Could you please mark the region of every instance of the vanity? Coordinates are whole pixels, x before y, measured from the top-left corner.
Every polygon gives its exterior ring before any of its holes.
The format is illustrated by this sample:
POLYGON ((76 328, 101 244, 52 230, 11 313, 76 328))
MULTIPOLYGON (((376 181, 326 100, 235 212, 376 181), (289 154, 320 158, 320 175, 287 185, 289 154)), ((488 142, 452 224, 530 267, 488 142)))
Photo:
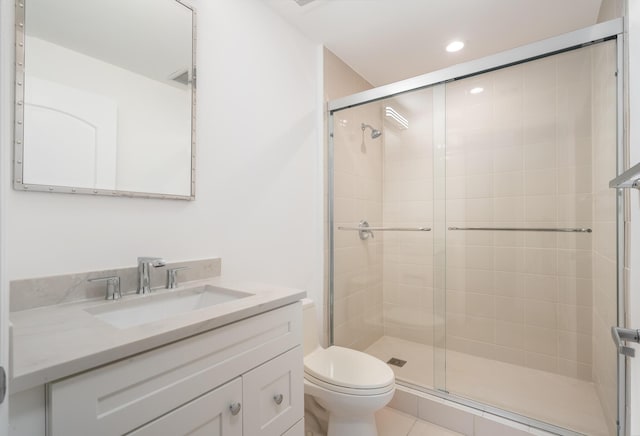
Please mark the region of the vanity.
POLYGON ((13 373, 11 380, 12 401, 20 410, 10 413, 12 435, 167 435, 194 434, 248 436, 271 435, 301 436, 304 431, 303 386, 302 313, 300 300, 306 294, 299 290, 256 284, 229 283, 218 277, 184 283, 174 289, 156 290, 150 295, 126 295, 120 300, 89 299, 19 311, 11 313, 13 373))

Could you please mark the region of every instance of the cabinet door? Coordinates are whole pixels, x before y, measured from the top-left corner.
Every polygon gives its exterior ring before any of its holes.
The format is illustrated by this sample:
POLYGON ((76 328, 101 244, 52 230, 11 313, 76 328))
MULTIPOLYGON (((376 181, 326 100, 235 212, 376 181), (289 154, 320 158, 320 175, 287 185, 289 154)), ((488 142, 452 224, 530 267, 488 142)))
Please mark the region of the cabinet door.
POLYGON ((240 377, 200 397, 128 434, 132 436, 175 436, 179 435, 202 436, 242 436, 242 420, 243 412, 242 407, 236 408, 235 416, 229 407, 241 403, 242 389, 242 381, 240 377))
POLYGON ((97 436, 106 436, 126 434, 241 375, 300 344, 302 331, 302 315, 300 302, 277 309, 188 338, 49 384, 47 406, 47 435, 52 436, 68 436, 78 434, 97 436))
POLYGON ((285 433, 281 436, 304 436, 304 419, 302 419, 299 421, 285 433))
POLYGON ((248 436, 280 436, 302 418, 304 413, 304 405, 303 352, 301 346, 297 346, 289 351, 273 359, 243 375, 244 429, 244 434, 248 436))

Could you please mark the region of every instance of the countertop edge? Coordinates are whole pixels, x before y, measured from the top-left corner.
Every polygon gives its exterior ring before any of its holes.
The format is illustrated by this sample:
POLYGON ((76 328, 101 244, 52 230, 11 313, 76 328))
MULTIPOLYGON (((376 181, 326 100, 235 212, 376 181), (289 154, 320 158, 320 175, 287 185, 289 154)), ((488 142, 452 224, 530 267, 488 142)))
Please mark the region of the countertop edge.
POLYGON ((142 339, 122 344, 72 360, 64 362, 30 372, 19 374, 14 373, 9 382, 9 394, 12 395, 60 379, 83 372, 108 364, 196 335, 297 302, 306 296, 306 291, 296 291, 287 295, 241 309, 220 317, 199 321, 173 329, 142 339))

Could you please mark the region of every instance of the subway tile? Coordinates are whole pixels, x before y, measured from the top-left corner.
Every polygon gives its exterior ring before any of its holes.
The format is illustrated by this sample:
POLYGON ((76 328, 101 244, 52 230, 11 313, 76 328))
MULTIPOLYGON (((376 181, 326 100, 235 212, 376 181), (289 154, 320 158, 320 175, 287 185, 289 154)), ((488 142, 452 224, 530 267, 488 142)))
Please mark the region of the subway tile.
POLYGON ((502 321, 496 321, 496 344, 505 347, 512 349, 523 349, 524 339, 524 326, 522 323, 518 323, 502 321))
POLYGON ((524 347, 526 351, 539 354, 543 354, 549 356, 557 357, 557 331, 554 329, 544 328, 526 325, 524 329, 525 338, 524 343, 524 347))
POLYGON ((551 275, 545 275, 525 274, 525 296, 527 299, 548 301, 550 302, 554 302, 558 301, 558 277, 551 275))
POLYGON ((525 220, 532 223, 547 222, 555 222, 557 218, 557 206, 555 196, 551 195, 552 196, 528 196, 525 200, 525 220))
POLYGON ((521 221, 524 219, 525 209, 525 201, 524 197, 499 197, 493 199, 494 203, 493 205, 494 211, 493 219, 496 221, 521 221))
POLYGON ((528 326, 534 326, 549 329, 556 329, 558 324, 557 319, 557 305, 554 303, 546 301, 534 300, 525 300, 525 324, 528 326))
POLYGON ((470 292, 467 292, 465 301, 466 307, 466 314, 474 317, 495 318, 495 305, 494 296, 486 294, 482 294, 470 292))
POLYGON ((495 290, 496 295, 514 298, 520 298, 524 296, 525 284, 523 275, 516 272, 510 272, 496 271, 494 276, 495 290))
POLYGON ((524 147, 524 166, 526 171, 537 170, 550 170, 556 168, 556 147, 554 142, 547 142, 549 143, 527 144, 524 147))
POLYGON ((520 298, 512 298, 496 296, 495 300, 496 308, 496 320, 506 321, 514 323, 524 323, 524 300, 520 298))
POLYGON ((524 249, 519 247, 494 247, 494 267, 496 271, 519 272, 523 270, 524 264, 524 249))
POLYGON ((548 195, 555 195, 557 192, 556 170, 552 169, 547 169, 543 170, 529 170, 525 172, 525 195, 529 196, 548 195))
POLYGON ((543 249, 525 248, 524 253, 524 269, 527 273, 549 275, 557 274, 557 254, 556 250, 550 249, 543 249))
POLYGON ((592 336, 573 332, 560 331, 558 334, 558 356, 561 358, 578 362, 585 364, 592 364, 592 336))
POLYGON ((517 146, 513 147, 504 147, 493 151, 493 168, 496 173, 522 171, 524 166, 524 151, 522 146, 517 146))
POLYGON ((507 197, 520 196, 524 195, 524 174, 520 171, 516 171, 512 172, 498 172, 493 174, 493 192, 496 197, 507 197))
POLYGON ((466 198, 485 198, 493 196, 493 177, 491 173, 487 174, 482 174, 470 176, 466 176, 466 185, 465 190, 466 198))
POLYGON ((465 272, 466 289, 473 292, 488 294, 494 294, 494 272, 491 270, 474 269, 468 268, 465 272))

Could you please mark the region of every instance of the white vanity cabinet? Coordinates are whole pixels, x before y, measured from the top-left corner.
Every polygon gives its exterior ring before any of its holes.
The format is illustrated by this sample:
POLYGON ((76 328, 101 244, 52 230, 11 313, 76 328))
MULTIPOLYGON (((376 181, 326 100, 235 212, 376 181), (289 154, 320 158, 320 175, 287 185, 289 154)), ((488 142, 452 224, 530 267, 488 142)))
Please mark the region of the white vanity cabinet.
POLYGON ((172 436, 186 434, 265 436, 303 436, 303 392, 302 312, 300 303, 295 303, 191 337, 49 384, 47 388, 47 436, 119 435, 128 434, 135 435, 172 436))

